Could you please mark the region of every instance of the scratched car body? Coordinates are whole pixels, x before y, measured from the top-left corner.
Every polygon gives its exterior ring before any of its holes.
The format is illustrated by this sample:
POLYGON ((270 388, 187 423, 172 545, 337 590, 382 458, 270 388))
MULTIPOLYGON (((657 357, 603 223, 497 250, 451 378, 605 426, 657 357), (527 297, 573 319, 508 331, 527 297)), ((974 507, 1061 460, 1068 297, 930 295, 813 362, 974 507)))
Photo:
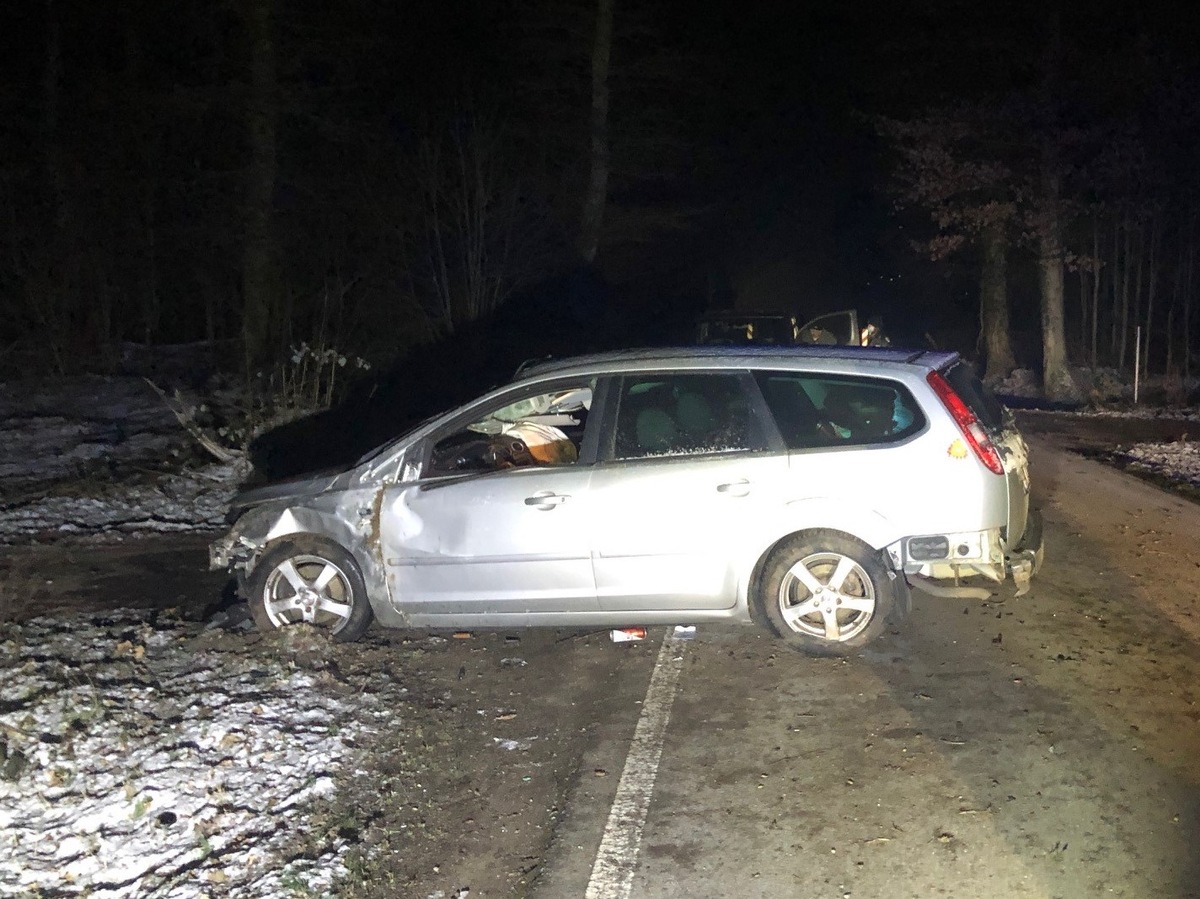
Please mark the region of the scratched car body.
POLYGON ((866 645, 909 608, 912 586, 939 596, 984 597, 1008 585, 1023 593, 1042 558, 1039 518, 1030 509, 1028 455, 1010 414, 984 391, 969 365, 954 353, 823 346, 774 348, 702 347, 618 352, 543 363, 522 371, 512 382, 403 434, 345 471, 248 491, 234 501, 231 530, 211 546, 211 565, 235 573, 258 625, 266 630, 308 621, 342 641, 359 637, 372 622, 403 628, 611 627, 736 622, 764 624, 806 652, 843 655, 866 645))

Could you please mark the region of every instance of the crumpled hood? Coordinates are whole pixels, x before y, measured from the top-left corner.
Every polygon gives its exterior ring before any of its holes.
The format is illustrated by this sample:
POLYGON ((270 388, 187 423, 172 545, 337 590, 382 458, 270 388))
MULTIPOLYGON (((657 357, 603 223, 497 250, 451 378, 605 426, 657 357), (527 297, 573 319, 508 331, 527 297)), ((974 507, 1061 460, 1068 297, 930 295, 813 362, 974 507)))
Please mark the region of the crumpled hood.
POLYGON ((269 502, 316 495, 332 488, 341 482, 349 479, 350 472, 339 468, 325 470, 265 485, 241 492, 235 496, 231 504, 231 509, 242 510, 269 502))

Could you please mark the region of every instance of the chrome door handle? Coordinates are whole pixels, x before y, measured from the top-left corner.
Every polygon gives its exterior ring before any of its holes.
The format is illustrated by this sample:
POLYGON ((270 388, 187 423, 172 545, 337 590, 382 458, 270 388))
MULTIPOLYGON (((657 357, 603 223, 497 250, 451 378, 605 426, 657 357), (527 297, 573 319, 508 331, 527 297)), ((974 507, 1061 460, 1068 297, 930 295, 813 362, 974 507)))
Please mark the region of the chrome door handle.
POLYGON ((733 496, 746 496, 750 491, 750 482, 744 479, 740 479, 732 482, 717 485, 717 492, 733 496))
POLYGON ((556 494, 549 492, 540 492, 524 499, 524 505, 536 507, 541 510, 550 510, 566 502, 571 497, 568 495, 556 494))

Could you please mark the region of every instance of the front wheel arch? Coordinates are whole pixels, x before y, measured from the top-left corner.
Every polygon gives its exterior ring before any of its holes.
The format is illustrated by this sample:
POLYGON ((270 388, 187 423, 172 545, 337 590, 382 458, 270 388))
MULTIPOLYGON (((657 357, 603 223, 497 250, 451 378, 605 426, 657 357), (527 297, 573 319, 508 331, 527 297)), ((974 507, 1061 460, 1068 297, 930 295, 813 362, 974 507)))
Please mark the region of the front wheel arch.
POLYGON ((373 620, 373 613, 361 568, 354 555, 333 540, 313 534, 290 534, 267 545, 255 561, 254 567, 245 578, 242 587, 253 617, 260 630, 270 632, 294 623, 308 622, 320 627, 334 640, 340 642, 354 641, 364 634, 373 620), (304 611, 300 585, 309 590, 313 608, 308 612, 304 611))

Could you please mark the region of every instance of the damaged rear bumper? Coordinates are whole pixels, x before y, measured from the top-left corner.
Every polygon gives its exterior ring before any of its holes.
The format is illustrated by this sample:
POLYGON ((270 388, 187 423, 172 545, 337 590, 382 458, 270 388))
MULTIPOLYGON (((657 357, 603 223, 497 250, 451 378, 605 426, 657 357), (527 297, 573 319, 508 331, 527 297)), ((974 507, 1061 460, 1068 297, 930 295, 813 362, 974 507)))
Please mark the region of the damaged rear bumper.
POLYGON ((915 559, 908 548, 913 539, 901 540, 887 548, 895 568, 904 573, 905 578, 911 586, 931 595, 944 598, 988 599, 1000 585, 1011 583, 1015 589, 1012 595, 1020 596, 1029 592, 1032 577, 1040 570, 1044 557, 1044 549, 1041 514, 1035 510, 1030 510, 1025 533, 1016 548, 1007 548, 998 530, 969 535, 951 535, 950 545, 959 537, 970 537, 959 546, 959 558, 915 559), (979 585, 980 579, 992 582, 989 586, 979 585), (976 583, 962 583, 965 579, 976 583))
POLYGON ((1029 590, 1031 578, 1038 573, 1044 560, 1043 520, 1039 511, 1031 509, 1025 533, 1019 547, 1006 555, 1006 567, 1017 588, 1015 596, 1025 595, 1029 590))

